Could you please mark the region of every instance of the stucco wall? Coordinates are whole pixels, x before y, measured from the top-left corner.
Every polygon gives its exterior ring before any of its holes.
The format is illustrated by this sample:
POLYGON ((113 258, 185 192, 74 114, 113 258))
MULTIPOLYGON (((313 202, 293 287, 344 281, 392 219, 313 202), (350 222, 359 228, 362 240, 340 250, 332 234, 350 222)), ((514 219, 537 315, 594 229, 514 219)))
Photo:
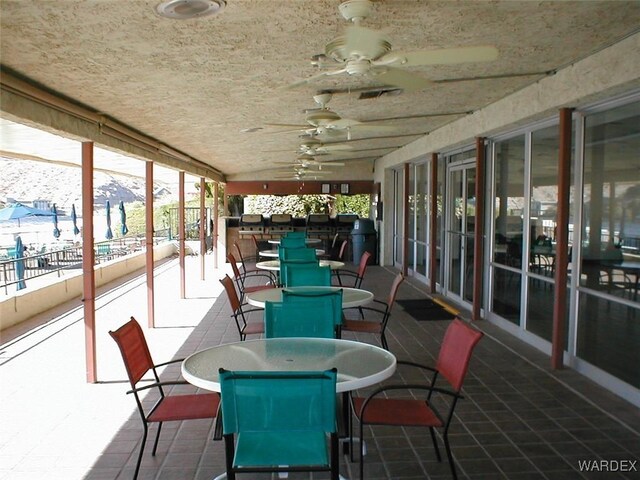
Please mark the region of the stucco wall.
POLYGON ((386 205, 383 227, 385 234, 379 236, 382 242, 381 249, 385 256, 382 260, 383 264, 393 263, 391 240, 393 210, 392 184, 393 175, 388 175, 389 169, 396 168, 406 162, 425 160, 434 152, 445 152, 452 149, 473 144, 476 137, 490 137, 513 130, 522 125, 557 115, 560 108, 572 107, 578 109, 583 106, 640 88, 640 32, 577 63, 573 64, 542 80, 499 101, 445 126, 377 160, 375 165, 374 182, 381 182, 386 205))
MULTIPOLYGON (((83 291, 83 277, 82 272, 78 271, 62 278, 54 283, 34 289, 26 289, 18 292, 0 302, 0 331, 26 320, 38 314, 82 295, 83 291)), ((96 288, 123 276, 145 267, 145 252, 139 252, 134 254, 112 260, 96 266, 95 271, 95 280, 96 288)), ((154 247, 154 259, 159 260, 170 256, 176 253, 176 249, 174 243, 165 243, 154 247)))

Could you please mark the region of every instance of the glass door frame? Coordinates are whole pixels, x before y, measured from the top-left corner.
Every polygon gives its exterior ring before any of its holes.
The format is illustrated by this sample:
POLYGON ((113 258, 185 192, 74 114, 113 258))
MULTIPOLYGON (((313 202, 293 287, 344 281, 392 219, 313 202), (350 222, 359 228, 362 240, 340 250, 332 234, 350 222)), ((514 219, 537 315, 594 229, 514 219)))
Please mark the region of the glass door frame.
POLYGON ((430 159, 425 161, 409 165, 413 173, 409 176, 412 180, 410 187, 413 200, 413 222, 408 222, 413 224, 412 231, 407 232, 408 236, 409 249, 411 250, 409 257, 413 261, 408 264, 408 274, 418 279, 423 282, 427 283, 429 279, 429 273, 430 257, 429 253, 430 235, 430 228, 429 217, 431 213, 431 206, 429 202, 432 192, 431 163, 430 159), (425 268, 425 273, 420 273, 417 267, 420 256, 418 255, 421 249, 424 260, 425 268), (417 221, 422 216, 418 214, 418 208, 424 208, 424 213, 421 224, 417 221), (422 228, 424 232, 424 240, 418 239, 418 229, 422 228), (420 178, 417 174, 419 166, 424 169, 425 175, 420 178), (419 190, 419 183, 421 179, 425 179, 424 190, 419 190), (421 201, 417 196, 422 196, 421 201))
MULTIPOLYGON (((467 179, 467 171, 477 169, 477 161, 475 157, 469 158, 455 162, 451 162, 446 164, 445 174, 446 206, 444 213, 445 219, 445 226, 443 234, 444 261, 441 266, 441 278, 440 287, 444 295, 451 298, 460 303, 471 306, 471 302, 465 298, 464 294, 466 265, 466 244, 468 238, 475 238, 475 232, 470 233, 466 231, 466 221, 462 221, 463 233, 455 232, 452 231, 453 217, 455 215, 456 205, 454 205, 452 177, 455 172, 463 172, 463 177, 462 182, 464 186, 463 191, 464 205, 466 206, 468 198, 467 179), (449 286, 451 281, 452 268, 448 268, 452 260, 452 255, 454 251, 452 240, 452 234, 456 233, 465 241, 461 242, 460 253, 461 265, 459 277, 459 293, 454 292, 449 286)), ((466 220, 466 207, 463 211, 466 220)), ((484 219, 476 219, 476 221, 483 221, 484 219)))

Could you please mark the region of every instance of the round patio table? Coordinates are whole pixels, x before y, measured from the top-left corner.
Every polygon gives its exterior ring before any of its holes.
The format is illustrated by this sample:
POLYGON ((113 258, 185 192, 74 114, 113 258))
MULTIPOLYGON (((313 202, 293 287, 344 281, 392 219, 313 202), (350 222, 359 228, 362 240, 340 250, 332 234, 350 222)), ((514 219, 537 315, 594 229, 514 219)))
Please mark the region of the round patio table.
POLYGON ((348 340, 316 338, 273 338, 250 340, 219 345, 196 352, 185 359, 182 364, 182 374, 188 382, 198 387, 220 393, 219 368, 234 371, 316 371, 337 368, 336 393, 342 393, 370 386, 389 378, 396 370, 396 358, 392 353, 373 345, 348 340))
MULTIPOLYGON (((322 242, 322 239, 316 238, 306 238, 305 240, 306 244, 317 244, 322 242)), ((269 238, 268 243, 272 244, 276 244, 279 245, 281 241, 279 240, 281 239, 270 239, 269 238)))
MULTIPOLYGON (((280 271, 280 260, 269 260, 256 263, 256 268, 265 270, 274 271, 280 271)), ((320 266, 329 266, 331 270, 341 269, 345 266, 344 262, 335 261, 331 260, 320 260, 319 263, 320 266)))
POLYGON ((342 304, 343 308, 351 308, 365 305, 373 301, 374 297, 373 293, 363 289, 340 287, 298 287, 274 288, 257 291, 246 294, 246 299, 248 304, 259 308, 264 308, 267 301, 274 302, 278 302, 282 301, 282 290, 286 290, 294 292, 304 292, 310 290, 317 291, 321 290, 334 291, 341 289, 343 290, 343 295, 342 304))
MULTIPOLYGON (((271 249, 269 250, 263 250, 259 251, 259 255, 265 257, 273 257, 278 258, 279 254, 277 249, 271 249)), ((323 255, 326 251, 322 249, 315 249, 316 253, 316 255, 323 255)))

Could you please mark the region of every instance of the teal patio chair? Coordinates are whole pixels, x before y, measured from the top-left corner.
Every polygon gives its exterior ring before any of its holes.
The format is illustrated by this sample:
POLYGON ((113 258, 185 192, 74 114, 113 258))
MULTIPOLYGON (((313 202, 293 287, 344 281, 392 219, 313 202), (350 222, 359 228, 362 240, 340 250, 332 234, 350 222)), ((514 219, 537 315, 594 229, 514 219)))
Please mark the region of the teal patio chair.
POLYGON ((296 265, 319 266, 319 261, 316 259, 312 260, 285 260, 287 261, 280 260, 279 281, 279 285, 287 285, 286 276, 288 270, 286 265, 296 265))
POLYGON ((278 250, 279 260, 317 260, 317 256, 315 248, 289 248, 281 246, 278 250))
POLYGON ((306 286, 331 286, 331 271, 329 266, 321 266, 314 264, 299 264, 287 262, 281 265, 281 274, 284 270, 284 278, 280 278, 285 287, 306 286))
POLYGON ((290 237, 286 236, 288 237, 283 237, 280 241, 280 246, 287 248, 306 248, 306 242, 304 237, 290 237))
POLYGON ((283 289, 283 302, 265 302, 265 338, 298 337, 335 338, 339 336, 342 319, 342 290, 320 291, 310 289, 304 292, 293 292, 283 289))
POLYGON ((238 473, 277 472, 300 472, 329 471, 331 480, 339 480, 338 440, 336 418, 336 370, 309 372, 272 372, 264 371, 250 372, 228 371, 220 369, 221 396, 227 480, 235 480, 238 473))
POLYGON ((284 238, 301 238, 306 239, 306 232, 302 231, 293 231, 286 233, 286 234, 284 238))

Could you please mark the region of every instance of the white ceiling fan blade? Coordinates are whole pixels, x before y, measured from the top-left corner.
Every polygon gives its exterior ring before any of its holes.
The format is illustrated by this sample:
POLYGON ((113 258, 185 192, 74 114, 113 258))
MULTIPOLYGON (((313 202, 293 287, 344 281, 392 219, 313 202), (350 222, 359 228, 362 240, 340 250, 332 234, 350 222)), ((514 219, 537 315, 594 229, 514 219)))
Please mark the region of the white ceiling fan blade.
POLYGON ((316 148, 316 151, 321 152, 347 151, 353 150, 353 147, 350 145, 323 145, 316 148))
POLYGON ((406 92, 410 92, 420 90, 425 88, 432 84, 430 80, 413 73, 396 68, 388 67, 384 67, 380 73, 376 74, 376 79, 385 84, 400 87, 406 92))
POLYGON ((359 57, 367 59, 373 59, 380 54, 380 43, 386 41, 383 35, 379 32, 364 27, 353 25, 346 28, 344 52, 350 57, 359 57))
MULTIPOLYGON (((328 160, 326 161, 321 162, 317 162, 314 164, 321 168, 325 166, 336 167, 342 167, 346 166, 346 164, 342 162, 333 162, 328 160)), ((325 172, 324 169, 323 172, 325 172)))
POLYGON ((358 121, 352 119, 344 118, 339 118, 341 119, 334 120, 328 123, 326 127, 330 129, 339 129, 339 130, 362 125, 362 123, 358 121))
POLYGON ((459 63, 492 61, 498 59, 498 49, 493 46, 475 46, 471 47, 459 47, 429 50, 422 50, 410 52, 390 52, 379 59, 375 64, 378 65, 413 66, 455 64, 459 63))
POLYGON ((304 129, 308 128, 307 125, 295 124, 274 123, 265 123, 266 126, 279 127, 296 128, 300 129, 304 129))
POLYGON ((299 81, 290 84, 285 88, 289 89, 298 87, 314 81, 326 76, 331 76, 340 74, 346 72, 346 69, 342 69, 338 70, 325 72, 320 73, 299 81))

